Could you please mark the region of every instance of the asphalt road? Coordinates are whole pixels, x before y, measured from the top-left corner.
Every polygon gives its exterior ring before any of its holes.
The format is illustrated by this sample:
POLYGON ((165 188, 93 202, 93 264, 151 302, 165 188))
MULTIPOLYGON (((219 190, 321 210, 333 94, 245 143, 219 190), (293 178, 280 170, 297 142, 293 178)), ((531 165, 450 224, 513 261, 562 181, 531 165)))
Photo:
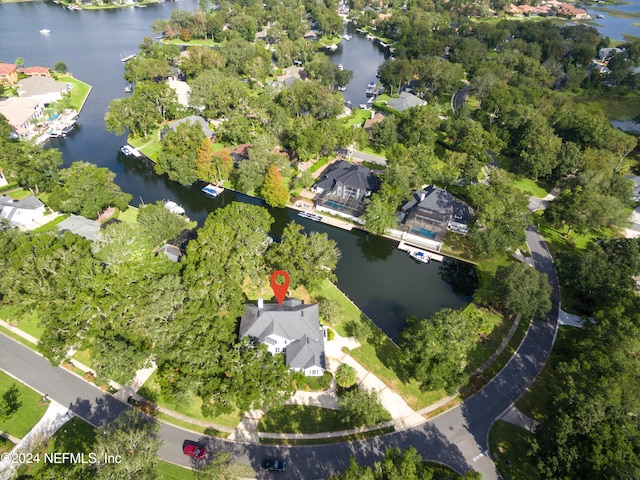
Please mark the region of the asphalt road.
MULTIPOLYGON (((414 446, 425 459, 444 463, 461 472, 473 469, 482 473, 484 480, 500 479, 495 466, 485 453, 488 446, 488 432, 493 422, 522 395, 539 373, 552 349, 556 333, 560 299, 558 281, 550 254, 535 227, 531 226, 526 231, 527 241, 537 270, 547 274, 552 287, 552 309, 545 319, 534 319, 516 353, 502 371, 482 390, 457 407, 444 413, 422 426, 406 431, 393 433, 357 442, 316 446, 286 447, 232 443, 219 439, 202 436, 162 422, 161 437, 164 443, 158 452, 160 457, 172 463, 195 468, 201 463, 182 454, 182 446, 185 439, 199 441, 207 445, 210 457, 221 451, 229 451, 235 460, 246 464, 255 470, 257 478, 271 478, 270 474, 261 471, 259 465, 263 458, 272 457, 283 458, 287 463, 287 469, 277 478, 310 480, 325 478, 346 468, 349 456, 354 455, 360 463, 371 464, 382 457, 388 448, 414 446)), ((54 367, 38 354, 4 335, 0 335, 0 368, 39 392, 64 405, 80 417, 97 426, 113 420, 129 406, 107 394, 60 367, 54 367)))

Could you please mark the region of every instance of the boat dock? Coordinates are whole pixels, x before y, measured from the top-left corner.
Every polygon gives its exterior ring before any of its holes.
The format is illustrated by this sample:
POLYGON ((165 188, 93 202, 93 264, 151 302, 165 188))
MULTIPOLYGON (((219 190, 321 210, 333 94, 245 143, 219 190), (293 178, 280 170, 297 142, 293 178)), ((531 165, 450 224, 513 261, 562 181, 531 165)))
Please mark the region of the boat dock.
POLYGON ((410 254, 414 254, 420 252, 422 252, 432 260, 434 261, 443 262, 444 258, 442 255, 425 250, 420 249, 411 246, 407 244, 403 241, 400 241, 397 248, 410 254))

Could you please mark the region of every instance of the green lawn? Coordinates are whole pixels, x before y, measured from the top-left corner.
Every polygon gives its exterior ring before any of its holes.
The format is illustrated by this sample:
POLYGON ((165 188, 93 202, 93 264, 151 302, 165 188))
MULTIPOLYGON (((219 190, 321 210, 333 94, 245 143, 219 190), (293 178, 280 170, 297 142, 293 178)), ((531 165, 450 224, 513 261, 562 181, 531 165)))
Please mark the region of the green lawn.
POLYGON ((531 321, 530 317, 526 318, 522 318, 514 334, 503 350, 498 356, 493 363, 490 364, 485 371, 478 376, 464 393, 464 397, 474 393, 487 383, 492 378, 508 363, 522 341, 531 321))
POLYGON ((41 395, 20 383, 4 373, 0 371, 0 393, 3 394, 15 384, 20 392, 19 398, 22 404, 17 411, 8 419, 0 418, 0 431, 4 431, 18 438, 23 438, 40 419, 47 410, 48 404, 41 402, 41 395))
POLYGON ((138 208, 131 206, 124 211, 118 210, 116 214, 116 218, 121 221, 127 223, 135 224, 137 221, 138 208))
POLYGON ((57 230, 57 225, 65 220, 70 217, 71 213, 66 213, 57 217, 53 220, 33 230, 38 233, 53 231, 57 230))
POLYGON ((191 478, 195 478, 192 470, 169 463, 168 462, 160 461, 156 469, 160 480, 182 480, 191 478))
POLYGON ((0 454, 6 452, 11 451, 14 447, 15 445, 10 441, 1 436, 0 437, 0 454))
POLYGON ((640 114, 640 95, 629 94, 625 96, 594 95, 587 97, 575 97, 576 101, 590 105, 594 104, 601 107, 607 117, 611 119, 622 121, 630 120, 640 114))
POLYGON ((469 355, 468 360, 467 371, 470 375, 487 360, 497 349, 508 332, 512 324, 509 318, 494 311, 480 307, 474 304, 470 304, 465 310, 467 311, 476 310, 480 312, 484 318, 488 318, 493 325, 493 329, 489 335, 481 341, 479 341, 469 355))
POLYGON ((236 412, 233 414, 226 414, 210 418, 203 415, 201 410, 202 402, 201 398, 193 396, 187 401, 183 401, 177 402, 171 399, 163 397, 160 386, 157 382, 157 374, 155 371, 141 388, 138 393, 150 401, 160 406, 177 412, 192 418, 232 428, 237 426, 241 417, 241 412, 236 412))
POLYGON ((4 320, 20 329, 38 339, 42 336, 43 328, 38 325, 39 321, 38 311, 33 310, 22 315, 20 315, 16 312, 17 308, 6 306, 0 307, 0 319, 4 320))
POLYGON ((79 351, 74 354, 72 358, 85 365, 89 367, 91 366, 91 353, 89 349, 84 349, 86 350, 79 351))
POLYGON ((334 285, 326 280, 320 288, 312 292, 314 298, 328 298, 337 303, 341 311, 340 319, 331 325, 342 336, 356 336, 362 346, 348 352, 353 358, 379 378, 390 388, 401 396, 414 409, 420 409, 431 404, 445 396, 444 391, 428 392, 421 391, 418 383, 412 379, 404 378, 401 366, 401 350, 334 285), (363 331, 369 334, 363 335, 363 331))
POLYGON ((354 425, 346 423, 342 420, 340 411, 311 406, 299 405, 285 405, 279 408, 269 410, 259 421, 258 429, 260 432, 283 433, 315 433, 336 431, 354 428, 354 425))
POLYGON ((71 94, 71 103, 72 107, 78 111, 80 111, 90 92, 92 87, 88 84, 76 79, 69 74, 65 75, 60 75, 57 79, 58 81, 68 83, 72 85, 71 94))
POLYGON ((548 386, 553 379, 553 374, 559 362, 573 358, 575 354, 575 342, 579 340, 582 336, 586 334, 585 330, 568 327, 560 327, 556 339, 553 349, 547 362, 541 373, 518 401, 516 405, 522 412, 540 422, 547 420, 549 413, 549 407, 548 402, 550 395, 548 386))
POLYGON ((344 123, 345 127, 351 128, 355 125, 364 124, 365 121, 371 118, 371 110, 364 110, 356 108, 353 108, 353 113, 349 118, 344 119, 344 123))
POLYGON ((555 228, 548 224, 543 216, 543 212, 536 212, 532 215, 534 223, 543 237, 553 255, 559 252, 565 252, 584 249, 591 243, 599 238, 610 238, 614 236, 614 232, 608 229, 600 231, 588 231, 583 234, 579 234, 574 231, 570 232, 567 226, 555 228))
POLYGON ((492 427, 489 434, 489 443, 493 458, 500 473, 505 480, 536 480, 541 477, 532 460, 527 454, 530 448, 529 441, 533 438, 533 434, 519 427, 498 420, 492 427))
POLYGON ((21 200, 28 197, 32 195, 32 192, 28 190, 21 188, 17 188, 4 193, 13 199, 16 200, 21 200))
POLYGON ((539 182, 523 177, 518 179, 513 182, 514 186, 519 189, 525 193, 536 197, 543 198, 549 193, 550 189, 546 186, 539 182))

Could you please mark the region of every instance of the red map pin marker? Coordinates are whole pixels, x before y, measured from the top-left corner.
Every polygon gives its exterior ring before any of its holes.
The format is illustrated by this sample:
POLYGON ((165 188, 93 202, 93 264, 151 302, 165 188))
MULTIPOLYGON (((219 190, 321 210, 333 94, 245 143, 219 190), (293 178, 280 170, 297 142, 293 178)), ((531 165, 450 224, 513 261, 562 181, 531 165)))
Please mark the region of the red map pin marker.
POLYGON ((270 282, 276 298, 278 304, 282 304, 286 296, 290 282, 290 278, 287 272, 282 270, 278 270, 271 275, 270 282), (282 283, 278 283, 279 277, 282 277, 283 281, 282 283))

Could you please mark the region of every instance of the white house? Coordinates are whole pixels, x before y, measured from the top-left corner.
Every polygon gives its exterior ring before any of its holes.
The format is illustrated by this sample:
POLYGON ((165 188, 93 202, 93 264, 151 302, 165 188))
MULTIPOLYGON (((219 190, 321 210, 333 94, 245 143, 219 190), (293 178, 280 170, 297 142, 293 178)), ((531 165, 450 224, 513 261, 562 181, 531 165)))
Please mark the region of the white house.
POLYGON ((245 304, 245 312, 240 320, 239 338, 248 337, 254 342, 259 342, 265 344, 271 354, 285 354, 285 364, 295 371, 302 371, 307 376, 322 376, 326 369, 326 364, 324 346, 324 334, 319 322, 319 309, 317 304, 304 304, 298 299, 287 299, 281 304, 265 304, 260 298, 257 304, 245 304))
POLYGON ((41 118, 43 114, 42 103, 37 100, 26 98, 11 97, 4 100, 0 101, 0 114, 4 116, 14 131, 20 138, 27 139, 35 135, 36 131, 32 120, 41 118))
POLYGON ((12 226, 21 228, 26 226, 35 221, 42 219, 45 214, 45 206, 36 196, 30 196, 20 200, 14 199, 8 196, 0 195, 0 217, 8 220, 12 226))

